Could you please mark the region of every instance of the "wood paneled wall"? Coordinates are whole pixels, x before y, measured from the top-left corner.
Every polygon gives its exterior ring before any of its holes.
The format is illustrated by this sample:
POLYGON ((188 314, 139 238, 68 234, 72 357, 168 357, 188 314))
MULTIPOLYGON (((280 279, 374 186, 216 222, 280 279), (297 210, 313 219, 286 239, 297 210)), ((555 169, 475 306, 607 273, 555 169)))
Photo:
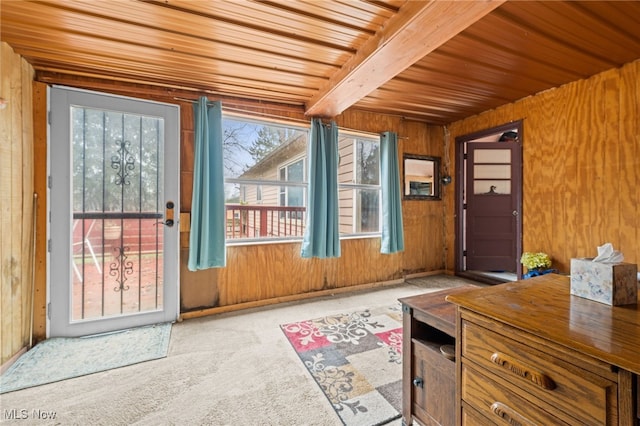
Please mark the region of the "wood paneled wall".
MULTIPOLYGON (((442 270, 446 267, 442 249, 444 242, 444 201, 403 201, 403 216, 405 228, 405 252, 388 256, 380 254, 380 238, 342 240, 342 256, 339 260, 302 259, 299 254, 300 243, 273 243, 254 245, 233 246, 228 248, 228 264, 227 268, 193 272, 187 270, 188 246, 188 227, 186 222, 181 224, 181 290, 180 299, 182 312, 217 309, 230 310, 310 297, 316 295, 348 290, 352 287, 376 286, 402 279, 405 275, 442 270)), ((191 206, 193 159, 193 103, 183 98, 193 99, 193 94, 149 86, 117 83, 63 75, 45 73, 36 75, 35 92, 36 141, 43 147, 36 152, 36 164, 46 159, 46 104, 39 92, 45 93, 45 84, 59 84, 181 105, 181 212, 189 214, 191 206)), ((403 152, 435 156, 443 156, 443 131, 441 127, 430 127, 422 123, 367 112, 349 111, 336 118, 337 124, 343 128, 373 133, 396 131, 399 136, 400 159, 403 152)), ((268 104, 228 98, 222 98, 223 106, 237 112, 306 121, 301 107, 268 104)), ((45 338, 45 303, 36 297, 36 338, 45 338)), ((42 258, 36 263, 44 269, 45 249, 44 228, 37 248, 42 258)), ((36 292, 44 297, 46 286, 45 274, 37 274, 36 292)), ((36 177, 36 184, 45 187, 46 173, 36 177)), ((45 220, 44 212, 40 211, 37 219, 45 220)), ((209 96, 210 101, 217 100, 216 96, 209 96)), ((444 198, 451 196, 445 189, 444 198)))
MULTIPOLYGON (((618 69, 613 69, 584 80, 580 80, 452 124, 449 128, 451 134, 450 156, 455 159, 455 137, 479 131, 523 118, 523 251, 545 251, 552 256, 555 268, 563 272, 570 272, 570 259, 574 257, 592 257, 597 254, 596 247, 609 241, 624 254, 626 262, 640 263, 640 73, 640 60, 618 69)), ((449 199, 447 203, 447 247, 454 248, 454 201, 449 199)), ((453 262, 452 249, 449 254, 449 263, 453 262)))
MULTIPOLYGON (((447 130, 395 117, 360 111, 347 111, 335 119, 340 127, 374 133, 390 130, 399 133, 400 152, 444 157, 443 168, 453 173, 456 137, 520 119, 524 120, 523 144, 524 152, 524 251, 546 250, 554 259, 556 267, 567 273, 571 256, 594 256, 596 246, 609 241, 624 253, 627 261, 637 263, 640 259, 638 204, 640 200, 640 106, 640 61, 451 124, 447 130)), ((407 274, 452 269, 454 264, 454 185, 442 187, 443 201, 403 201, 405 252, 392 255, 380 255, 378 238, 343 240, 341 259, 301 259, 299 243, 266 244, 229 247, 227 268, 196 272, 187 271, 188 232, 181 233, 181 307, 183 312, 277 302, 403 278, 407 274)), ((54 83, 181 104, 182 118, 181 155, 181 208, 186 214, 190 211, 193 152, 192 105, 175 99, 186 95, 175 91, 51 74, 41 76, 31 92, 32 68, 2 42, 2 86, 0 96, 10 101, 8 107, 0 112, 0 251, 2 284, 0 305, 2 324, 0 339, 3 363, 26 344, 29 295, 33 191, 46 193, 46 174, 37 172, 46 161, 46 122, 45 83, 54 83), (33 131, 36 137, 35 164, 33 158, 33 131), (34 122, 31 118, 32 101, 34 105, 34 122)), ((45 337, 45 204, 43 199, 37 213, 39 226, 36 265, 36 337, 45 337)), ((286 118, 305 119, 301 108, 223 99, 224 106, 286 118)))
MULTIPOLYGON (((408 274, 440 270, 444 269, 443 244, 444 240, 443 201, 412 201, 403 201, 403 213, 405 240, 405 252, 388 256, 380 254, 380 238, 347 239, 341 242, 341 257, 337 259, 304 259, 300 257, 300 243, 285 243, 229 246, 228 250, 227 267, 195 272, 188 271, 186 267, 188 255, 188 232, 182 233, 181 270, 181 310, 186 311, 223 307, 250 306, 295 299, 296 295, 303 297, 316 292, 345 290, 355 286, 363 286, 402 279, 408 274)), ((403 152, 436 156, 443 156, 443 128, 429 127, 423 123, 407 121, 400 118, 359 111, 348 111, 336 118, 337 125, 343 128, 375 133, 391 130, 399 134, 400 159, 403 152)), ((191 185, 193 166, 193 137, 191 108, 182 108, 183 138, 181 199, 183 212, 190 211, 191 185)), ((271 111, 265 109, 264 113, 273 115, 271 111)))
POLYGON ((8 44, 2 41, 0 56, 0 98, 7 102, 5 108, 0 110, 0 321, 0 365, 4 365, 11 358, 29 345, 30 339, 33 273, 34 203, 33 154, 32 85, 34 72, 32 67, 11 49, 8 44))

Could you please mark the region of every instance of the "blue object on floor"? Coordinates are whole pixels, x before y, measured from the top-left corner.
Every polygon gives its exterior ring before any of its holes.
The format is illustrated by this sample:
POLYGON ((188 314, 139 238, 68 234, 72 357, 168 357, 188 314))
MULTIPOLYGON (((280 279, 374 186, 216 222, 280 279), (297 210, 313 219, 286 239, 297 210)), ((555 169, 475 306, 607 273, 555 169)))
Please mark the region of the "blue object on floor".
POLYGON ((0 394, 26 388, 50 383, 160 358, 167 356, 172 323, 164 323, 91 336, 75 338, 52 338, 41 342, 18 358, 16 362, 0 376, 0 394))
POLYGON ((547 269, 543 270, 535 269, 529 271, 525 274, 523 275, 523 279, 526 279, 551 273, 558 273, 558 270, 554 269, 547 269))

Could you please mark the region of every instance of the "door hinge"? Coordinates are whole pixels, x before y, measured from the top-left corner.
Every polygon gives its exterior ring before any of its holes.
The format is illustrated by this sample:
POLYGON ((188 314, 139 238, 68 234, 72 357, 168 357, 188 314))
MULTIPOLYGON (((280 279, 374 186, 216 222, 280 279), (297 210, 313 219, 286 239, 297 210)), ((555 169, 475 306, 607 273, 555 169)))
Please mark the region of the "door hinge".
POLYGON ((48 176, 47 183, 49 189, 53 188, 52 187, 52 177, 50 176, 48 176))
POLYGON ((463 155, 463 159, 466 159, 464 160, 468 159, 468 154, 466 153, 464 154, 463 155))
POLYGON ((51 122, 51 110, 47 111, 47 121, 50 126, 51 122))
POLYGON ((51 302, 47 303, 47 317, 50 321, 51 317, 51 303, 49 303, 51 302))
POLYGON ((50 254, 51 250, 51 245, 52 247, 51 239, 48 239, 47 242, 47 250, 50 254))
POLYGON ((462 207, 463 209, 467 209, 467 203, 464 203, 462 207))
POLYGON ((467 252, 465 249, 463 252, 463 256, 467 256, 467 252))

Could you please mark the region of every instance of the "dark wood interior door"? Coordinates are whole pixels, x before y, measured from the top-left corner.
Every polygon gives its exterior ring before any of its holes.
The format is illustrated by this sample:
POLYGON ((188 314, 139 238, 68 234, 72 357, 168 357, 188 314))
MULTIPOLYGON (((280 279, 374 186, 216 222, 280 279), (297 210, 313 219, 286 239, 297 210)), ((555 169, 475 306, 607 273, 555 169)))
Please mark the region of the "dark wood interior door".
POLYGON ((518 260, 518 223, 520 219, 521 157, 521 145, 517 142, 474 142, 467 145, 466 177, 465 242, 466 270, 517 272, 518 260))

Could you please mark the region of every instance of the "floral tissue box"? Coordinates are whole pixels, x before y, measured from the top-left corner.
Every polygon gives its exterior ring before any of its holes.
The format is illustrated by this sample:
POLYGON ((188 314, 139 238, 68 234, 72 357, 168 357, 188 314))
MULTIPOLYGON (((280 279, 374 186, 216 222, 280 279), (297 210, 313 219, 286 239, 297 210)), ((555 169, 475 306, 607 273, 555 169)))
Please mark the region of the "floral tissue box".
POLYGON ((570 290, 571 294, 613 306, 632 304, 637 304, 638 285, 637 278, 637 265, 628 263, 612 263, 594 262, 589 258, 573 258, 571 262, 571 283, 570 290))

